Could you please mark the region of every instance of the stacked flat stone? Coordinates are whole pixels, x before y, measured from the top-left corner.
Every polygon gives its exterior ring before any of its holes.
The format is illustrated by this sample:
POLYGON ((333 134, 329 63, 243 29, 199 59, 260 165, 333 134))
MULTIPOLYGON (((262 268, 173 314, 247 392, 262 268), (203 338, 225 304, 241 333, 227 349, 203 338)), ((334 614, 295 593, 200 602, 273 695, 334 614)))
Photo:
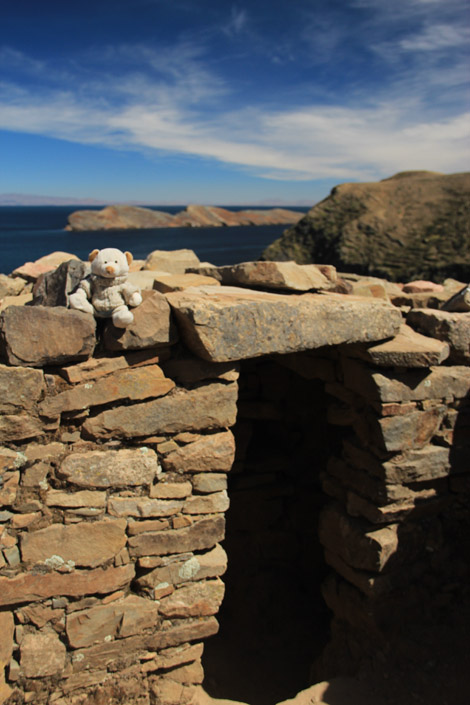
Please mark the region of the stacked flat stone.
MULTIPOLYGON (((117 687, 123 700, 157 697, 163 705, 190 703, 203 677, 201 658, 204 640, 218 631, 216 615, 223 599, 227 558, 222 545, 228 501, 227 477, 235 458, 234 426, 237 414, 239 361, 271 355, 302 378, 321 380, 329 394, 328 423, 348 428, 339 455, 331 458, 323 475, 324 491, 334 500, 323 513, 319 532, 332 573, 324 588, 325 599, 337 618, 349 620, 352 627, 376 620, 379 604, 428 569, 434 532, 422 528, 437 525, 442 511, 467 496, 469 475, 462 424, 470 390, 469 343, 468 314, 440 313, 450 325, 436 328, 434 337, 419 335, 405 327, 400 310, 384 300, 328 293, 269 292, 223 285, 188 289, 166 294, 148 290, 131 327, 119 332, 109 322, 98 335, 93 317, 58 306, 9 307, 0 315, 0 474, 0 704, 17 690, 28 703, 70 705, 98 688, 104 697, 117 687), (401 540, 403 526, 411 540, 401 540)), ((423 330, 427 313, 408 321, 423 330)), ((324 286, 327 271, 315 279, 324 286)))

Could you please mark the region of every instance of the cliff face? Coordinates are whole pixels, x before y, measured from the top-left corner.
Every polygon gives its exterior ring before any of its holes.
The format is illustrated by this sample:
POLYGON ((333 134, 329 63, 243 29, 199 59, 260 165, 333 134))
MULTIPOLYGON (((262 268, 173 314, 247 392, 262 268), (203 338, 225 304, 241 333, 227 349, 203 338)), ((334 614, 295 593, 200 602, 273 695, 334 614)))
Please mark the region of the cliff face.
POLYGON ((196 205, 189 205, 185 210, 173 215, 165 212, 134 206, 109 206, 99 211, 76 211, 69 216, 66 229, 74 231, 93 230, 136 229, 165 228, 172 227, 218 227, 222 226, 294 224, 303 216, 300 212, 280 208, 260 210, 231 211, 219 207, 196 205))
POLYGON ((394 280, 413 278, 440 278, 452 276, 467 280, 470 274, 470 173, 448 175, 420 171, 401 173, 377 183, 346 183, 335 187, 329 196, 310 210, 305 216, 265 250, 262 260, 294 260, 299 263, 331 263, 341 270, 381 276, 394 280))

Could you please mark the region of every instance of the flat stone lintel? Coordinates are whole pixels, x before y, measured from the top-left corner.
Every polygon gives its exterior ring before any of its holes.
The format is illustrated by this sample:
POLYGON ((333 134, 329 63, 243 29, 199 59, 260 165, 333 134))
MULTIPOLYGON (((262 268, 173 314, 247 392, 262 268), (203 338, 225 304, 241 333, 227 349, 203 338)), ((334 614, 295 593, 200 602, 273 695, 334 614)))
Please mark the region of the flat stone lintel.
POLYGON ((282 354, 346 343, 381 341, 394 336, 399 332, 402 319, 400 311, 384 300, 336 294, 326 294, 281 295, 235 287, 195 287, 166 295, 176 317, 185 343, 195 354, 204 359, 216 362, 239 360, 274 353, 282 354))

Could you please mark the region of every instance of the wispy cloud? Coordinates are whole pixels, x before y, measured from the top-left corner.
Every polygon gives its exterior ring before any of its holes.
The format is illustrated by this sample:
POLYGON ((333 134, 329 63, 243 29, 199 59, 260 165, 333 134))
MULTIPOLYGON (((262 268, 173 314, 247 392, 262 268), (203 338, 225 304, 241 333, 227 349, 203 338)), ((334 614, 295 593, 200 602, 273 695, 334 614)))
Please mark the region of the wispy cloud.
MULTIPOLYGON (((267 179, 307 180, 330 177, 345 180, 381 178, 403 169, 428 169, 448 172, 464 170, 468 164, 469 117, 460 105, 461 82, 466 79, 464 62, 453 59, 451 67, 427 61, 416 62, 413 71, 400 71, 380 90, 352 98, 345 95, 327 101, 309 100, 304 93, 280 108, 282 100, 265 102, 253 90, 243 109, 234 107, 232 86, 208 61, 204 42, 186 39, 169 46, 157 47, 144 44, 124 44, 89 50, 77 59, 69 58, 57 69, 53 63, 37 60, 8 47, 0 53, 0 63, 7 67, 13 79, 0 85, 0 128, 48 136, 69 141, 143 152, 155 158, 168 152, 201 157, 236 166, 267 179), (17 84, 15 77, 30 79, 17 84)), ((421 24, 405 35, 379 45, 382 51, 432 55, 434 50, 463 44, 467 31, 453 23, 421 24)), ((317 36, 323 35, 322 51, 325 56, 340 46, 345 28, 319 16, 315 24, 317 36)), ((225 30, 227 38, 247 31, 250 19, 244 9, 233 5, 225 30)), ((433 0, 396 0, 399 12, 432 4, 433 0)), ((354 0, 354 7, 375 7, 378 11, 386 5, 379 0, 354 0)))
POLYGON ((429 27, 425 27, 422 31, 401 40, 397 43, 403 51, 439 51, 450 48, 452 49, 464 45, 468 45, 470 38, 470 28, 460 26, 441 24, 437 24, 429 27))
POLYGON ((245 28, 247 24, 248 16, 247 11, 236 6, 231 7, 231 13, 229 21, 222 27, 222 31, 228 36, 232 36, 240 34, 245 28))

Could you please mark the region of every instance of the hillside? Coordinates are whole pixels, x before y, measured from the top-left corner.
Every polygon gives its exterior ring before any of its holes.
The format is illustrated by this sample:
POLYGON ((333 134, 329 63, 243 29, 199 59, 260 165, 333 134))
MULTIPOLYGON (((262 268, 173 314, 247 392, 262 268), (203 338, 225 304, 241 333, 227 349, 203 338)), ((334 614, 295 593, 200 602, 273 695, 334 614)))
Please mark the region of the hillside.
POLYGON ((394 281, 413 278, 434 278, 455 277, 466 281, 470 279, 470 173, 448 175, 432 172, 413 171, 401 173, 376 183, 347 183, 336 186, 328 197, 316 205, 296 224, 290 228, 264 251, 262 260, 294 260, 299 263, 331 263, 341 270, 386 277, 394 281))

